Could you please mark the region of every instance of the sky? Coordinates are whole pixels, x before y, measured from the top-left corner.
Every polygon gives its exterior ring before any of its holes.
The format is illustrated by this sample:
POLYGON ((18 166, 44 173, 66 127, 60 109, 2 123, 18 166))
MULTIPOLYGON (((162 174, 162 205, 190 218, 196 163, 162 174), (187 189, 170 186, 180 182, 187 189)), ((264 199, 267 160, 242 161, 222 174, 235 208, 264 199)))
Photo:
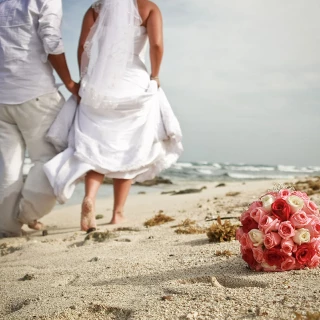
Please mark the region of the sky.
MULTIPOLYGON (((165 53, 160 75, 162 85, 180 122, 184 137, 183 142, 185 150, 180 161, 203 161, 260 164, 277 164, 306 166, 311 165, 320 166, 320 0, 155 0, 162 12, 164 21, 165 53)), ((63 0, 64 10, 63 35, 69 64, 73 77, 78 80, 76 53, 83 15, 93 1, 85 0, 63 0)))

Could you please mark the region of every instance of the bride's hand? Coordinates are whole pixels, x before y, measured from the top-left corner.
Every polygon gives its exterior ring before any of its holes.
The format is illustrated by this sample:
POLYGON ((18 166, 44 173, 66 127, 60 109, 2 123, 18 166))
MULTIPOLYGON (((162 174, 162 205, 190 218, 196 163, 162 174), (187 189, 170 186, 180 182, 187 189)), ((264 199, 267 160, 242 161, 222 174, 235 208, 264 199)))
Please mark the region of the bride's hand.
POLYGON ((158 76, 153 77, 152 75, 150 78, 150 79, 156 81, 159 89, 161 85, 160 84, 160 80, 158 76))

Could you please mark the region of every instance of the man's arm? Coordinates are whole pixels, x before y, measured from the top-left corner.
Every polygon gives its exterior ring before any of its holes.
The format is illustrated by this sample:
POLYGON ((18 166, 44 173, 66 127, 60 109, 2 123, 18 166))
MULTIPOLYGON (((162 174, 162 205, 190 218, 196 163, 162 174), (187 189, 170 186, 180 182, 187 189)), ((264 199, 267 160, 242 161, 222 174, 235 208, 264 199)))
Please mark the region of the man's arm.
POLYGON ((77 96, 79 91, 80 85, 72 80, 67 64, 66 60, 65 55, 64 53, 56 55, 52 54, 48 54, 48 59, 55 70, 65 85, 68 90, 73 94, 77 96))
POLYGON ((79 88, 79 84, 72 80, 66 60, 64 52, 64 48, 62 40, 61 32, 62 12, 62 4, 61 0, 47 0, 41 9, 39 17, 39 24, 38 33, 41 39, 47 56, 45 57, 44 62, 47 58, 65 85, 68 90, 74 95, 78 95, 79 88))

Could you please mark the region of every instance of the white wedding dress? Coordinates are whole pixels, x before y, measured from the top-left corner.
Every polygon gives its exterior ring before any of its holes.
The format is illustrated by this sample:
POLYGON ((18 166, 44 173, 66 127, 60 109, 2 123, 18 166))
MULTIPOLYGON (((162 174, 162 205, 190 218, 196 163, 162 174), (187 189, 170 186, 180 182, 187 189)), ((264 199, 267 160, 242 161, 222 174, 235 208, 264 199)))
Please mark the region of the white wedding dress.
POLYGON ((182 136, 180 126, 162 89, 158 89, 156 81, 150 81, 144 59, 148 40, 146 28, 137 26, 135 32, 135 42, 132 62, 128 63, 125 74, 112 91, 109 92, 111 103, 102 108, 80 104, 77 108, 73 97, 68 101, 61 111, 49 132, 48 139, 56 146, 57 150, 65 149, 45 165, 44 169, 60 204, 66 202, 72 195, 76 184, 88 171, 92 170, 101 173, 110 178, 129 179, 140 182, 151 179, 176 162, 183 150, 181 142, 182 136))

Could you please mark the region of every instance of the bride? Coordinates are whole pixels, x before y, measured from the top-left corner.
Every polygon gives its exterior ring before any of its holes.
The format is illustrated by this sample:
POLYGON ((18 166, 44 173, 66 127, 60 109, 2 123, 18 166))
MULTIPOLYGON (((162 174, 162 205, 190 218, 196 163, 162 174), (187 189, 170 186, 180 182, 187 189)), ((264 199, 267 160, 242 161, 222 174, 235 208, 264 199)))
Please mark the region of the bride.
POLYGON ((147 0, 102 0, 94 3, 85 14, 79 43, 78 56, 81 74, 80 103, 76 109, 75 97, 71 98, 63 108, 49 132, 48 137, 58 147, 59 141, 53 138, 59 136, 66 127, 63 123, 66 114, 74 110, 73 119, 68 130, 67 144, 62 152, 45 165, 45 171, 60 203, 66 202, 71 196, 78 181, 85 176, 85 196, 82 204, 81 221, 81 230, 89 232, 96 230, 95 211, 95 203, 97 192, 105 176, 113 179, 114 191, 114 202, 112 224, 120 223, 123 219, 124 207, 132 182, 149 180, 176 162, 182 151, 180 126, 160 86, 159 74, 163 52, 163 37, 161 12, 155 4, 147 0), (150 49, 151 75, 147 71, 144 58, 148 40, 150 49))

